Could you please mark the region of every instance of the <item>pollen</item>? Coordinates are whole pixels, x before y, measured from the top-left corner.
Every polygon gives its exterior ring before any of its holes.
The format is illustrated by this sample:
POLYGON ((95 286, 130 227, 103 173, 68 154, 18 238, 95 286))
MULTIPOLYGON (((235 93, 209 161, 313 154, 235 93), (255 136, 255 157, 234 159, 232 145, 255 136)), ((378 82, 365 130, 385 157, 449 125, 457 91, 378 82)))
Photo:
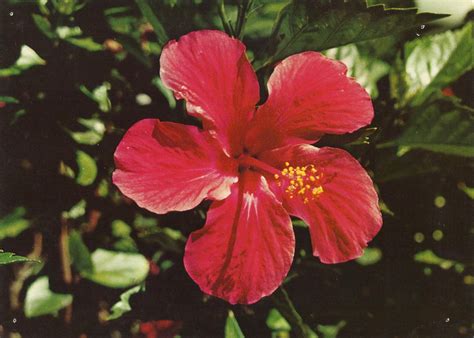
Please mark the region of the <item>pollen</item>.
POLYGON ((284 167, 281 171, 281 175, 275 174, 274 177, 277 181, 277 186, 283 186, 290 199, 297 197, 301 198, 304 204, 307 204, 320 196, 324 191, 321 182, 323 175, 313 164, 302 166, 301 165, 293 166, 289 162, 285 162, 284 167))

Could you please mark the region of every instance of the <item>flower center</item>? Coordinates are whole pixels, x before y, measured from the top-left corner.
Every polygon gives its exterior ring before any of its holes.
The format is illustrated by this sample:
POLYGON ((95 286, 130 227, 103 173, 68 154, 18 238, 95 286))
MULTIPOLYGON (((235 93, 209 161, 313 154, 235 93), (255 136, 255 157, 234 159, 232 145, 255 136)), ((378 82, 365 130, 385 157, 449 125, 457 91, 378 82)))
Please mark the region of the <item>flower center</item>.
POLYGON ((281 174, 274 174, 274 178, 278 181, 277 185, 281 186, 282 184, 281 178, 284 178, 285 190, 289 197, 291 199, 297 196, 303 199, 303 203, 306 204, 320 196, 324 191, 321 182, 323 177, 323 173, 318 171, 318 169, 312 164, 304 166, 292 166, 289 162, 285 162, 285 168, 281 170, 281 174))

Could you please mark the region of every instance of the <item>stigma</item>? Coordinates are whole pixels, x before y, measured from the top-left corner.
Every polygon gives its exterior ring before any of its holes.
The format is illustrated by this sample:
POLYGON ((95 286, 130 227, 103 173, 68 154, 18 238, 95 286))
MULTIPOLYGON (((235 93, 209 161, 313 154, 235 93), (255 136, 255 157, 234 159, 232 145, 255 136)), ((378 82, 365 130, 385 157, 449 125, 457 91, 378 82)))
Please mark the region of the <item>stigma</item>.
POLYGON ((324 191, 321 182, 323 177, 323 173, 318 171, 318 169, 312 164, 301 166, 292 166, 289 162, 285 162, 285 165, 280 174, 275 174, 274 178, 278 181, 277 185, 281 186, 283 181, 285 192, 288 194, 290 199, 297 197, 302 199, 304 204, 306 204, 320 196, 324 191))

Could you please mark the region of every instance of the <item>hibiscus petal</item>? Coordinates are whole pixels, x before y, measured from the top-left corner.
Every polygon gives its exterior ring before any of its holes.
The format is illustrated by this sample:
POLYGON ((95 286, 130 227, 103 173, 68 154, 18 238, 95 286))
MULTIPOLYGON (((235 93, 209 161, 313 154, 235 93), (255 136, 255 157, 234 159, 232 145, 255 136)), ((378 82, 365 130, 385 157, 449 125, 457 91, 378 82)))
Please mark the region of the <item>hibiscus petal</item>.
POLYGON ((233 304, 238 303, 251 304, 263 297, 271 294, 282 282, 290 268, 294 253, 294 235, 288 214, 270 191, 264 178, 255 173, 248 172, 240 178, 239 185, 233 186, 232 193, 226 200, 213 202, 207 216, 206 225, 201 229, 192 233, 187 243, 185 252, 184 263, 187 271, 194 281, 199 285, 203 292, 222 298, 233 304))
POLYGON ((200 203, 204 198, 217 199, 225 199, 230 193, 230 186, 238 180, 236 175, 237 171, 234 161, 225 156, 213 139, 195 127, 151 119, 145 119, 132 126, 127 132, 121 141, 114 155, 116 168, 113 174, 113 181, 125 195, 132 199, 140 206, 158 214, 162 214, 171 211, 180 211, 192 209, 200 203))
POLYGON ((276 66, 268 82, 269 98, 256 112, 252 128, 247 137, 246 145, 255 153, 289 144, 302 143, 313 143, 325 133, 334 134, 340 134, 352 132, 370 123, 374 115, 373 108, 369 95, 357 82, 346 76, 347 69, 345 65, 315 52, 305 52, 288 57, 276 66))
POLYGON ((160 61, 161 66, 160 75, 165 85, 174 91, 175 95, 178 99, 182 98, 186 100, 188 113, 203 120, 205 129, 211 129, 216 132, 223 145, 230 154, 239 155, 243 149, 241 136, 246 124, 253 116, 255 106, 259 99, 259 87, 257 78, 245 54, 245 47, 239 40, 232 38, 220 31, 203 30, 190 33, 182 37, 177 41, 173 40, 164 47, 160 61))
POLYGON ((380 230, 382 223, 381 213, 378 204, 378 197, 370 178, 363 168, 350 154, 343 150, 327 147, 319 149, 309 145, 298 145, 285 147, 263 154, 262 159, 278 168, 300 168, 300 175, 293 174, 293 180, 299 189, 292 191, 290 182, 284 179, 291 174, 282 174, 280 178, 272 182, 272 187, 280 197, 284 200, 284 204, 289 213, 302 219, 309 225, 313 248, 313 254, 320 257, 322 263, 337 263, 347 261, 361 256, 366 245, 380 230), (304 182, 300 190, 298 183, 300 178, 304 182), (287 161, 286 166, 282 161, 287 161), (304 170, 306 177, 302 174, 304 170))

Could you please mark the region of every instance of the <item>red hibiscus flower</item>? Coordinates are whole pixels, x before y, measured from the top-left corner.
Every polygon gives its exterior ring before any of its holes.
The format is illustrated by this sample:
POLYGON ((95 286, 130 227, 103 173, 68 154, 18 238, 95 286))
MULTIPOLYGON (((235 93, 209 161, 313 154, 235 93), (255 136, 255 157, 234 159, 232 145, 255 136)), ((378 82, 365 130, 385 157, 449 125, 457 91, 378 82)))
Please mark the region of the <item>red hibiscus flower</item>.
POLYGON ((184 262, 187 272, 204 292, 224 299, 231 303, 253 303, 273 292, 287 275, 294 255, 295 241, 290 215, 298 217, 309 225, 314 254, 324 263, 339 263, 359 257, 367 245, 380 229, 382 221, 377 196, 370 178, 358 162, 346 151, 327 147, 319 148, 310 145, 326 133, 337 134, 352 132, 370 123, 373 117, 373 107, 368 93, 352 79, 347 77, 345 65, 315 52, 305 52, 288 57, 276 66, 268 82, 269 97, 263 105, 256 107, 259 100, 259 83, 245 53, 245 45, 220 31, 196 31, 167 44, 161 55, 161 79, 174 93, 177 98, 186 100, 188 113, 202 120, 203 128, 149 119, 138 122, 128 130, 115 153, 116 170, 112 179, 123 193, 142 207, 159 214, 192 209, 204 199, 212 200, 205 226, 191 234, 185 249, 184 262))

